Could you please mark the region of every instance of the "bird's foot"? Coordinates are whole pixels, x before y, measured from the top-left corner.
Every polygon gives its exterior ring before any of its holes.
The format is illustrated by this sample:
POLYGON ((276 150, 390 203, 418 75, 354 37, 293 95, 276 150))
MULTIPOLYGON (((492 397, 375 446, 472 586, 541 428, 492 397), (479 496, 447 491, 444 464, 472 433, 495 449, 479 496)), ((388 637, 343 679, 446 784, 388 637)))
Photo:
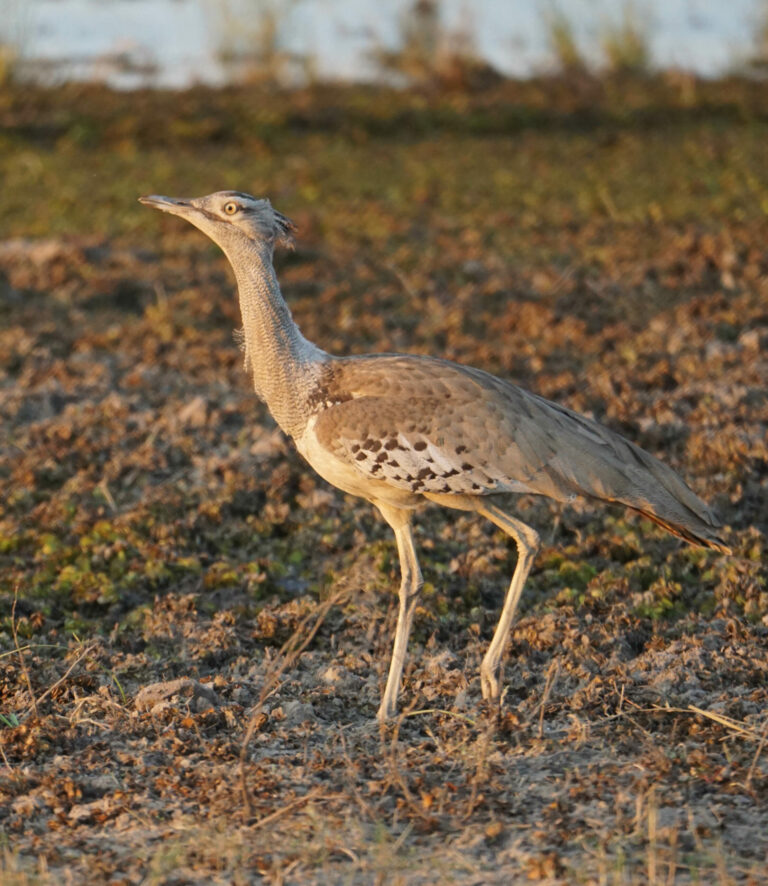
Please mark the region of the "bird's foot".
POLYGON ((483 698, 489 702, 498 702, 501 695, 501 667, 494 668, 487 666, 484 661, 480 668, 481 689, 483 698))
POLYGON ((389 702, 384 698, 377 712, 376 718, 379 724, 383 725, 392 720, 397 716, 397 709, 396 702, 389 702))

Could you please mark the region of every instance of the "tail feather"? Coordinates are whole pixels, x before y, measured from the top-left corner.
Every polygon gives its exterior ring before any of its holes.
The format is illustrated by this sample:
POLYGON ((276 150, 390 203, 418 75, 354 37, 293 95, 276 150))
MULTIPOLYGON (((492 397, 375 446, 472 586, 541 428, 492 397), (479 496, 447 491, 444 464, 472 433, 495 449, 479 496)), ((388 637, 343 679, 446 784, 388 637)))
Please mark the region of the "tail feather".
MULTIPOLYGON (((449 374, 457 390, 468 395, 464 407, 471 423, 470 428, 460 427, 462 444, 467 439, 474 449, 492 455, 491 473, 502 481, 485 493, 529 491, 563 501, 571 501, 576 494, 596 500, 620 503, 643 514, 675 535, 693 543, 730 553, 719 533, 722 524, 716 515, 671 468, 625 438, 585 416, 480 371, 445 363, 434 363, 443 377, 449 374)), ((451 412, 447 420, 456 421, 451 412)))
POLYGON ((722 525, 714 511, 694 493, 677 473, 654 456, 620 435, 559 407, 558 412, 570 418, 560 439, 569 446, 560 450, 557 466, 557 479, 566 481, 578 493, 595 499, 620 503, 644 515, 673 534, 692 543, 731 553, 718 532, 722 525), (591 445, 591 439, 599 440, 599 445, 591 445))
POLYGON ((705 532, 697 532, 686 526, 671 522, 648 510, 629 505, 629 507, 660 526, 672 534, 692 544, 714 549, 726 554, 733 554, 731 549, 722 538, 709 529, 705 532))
POLYGON ((694 544, 715 549, 727 554, 732 552, 717 531, 723 526, 714 511, 693 492, 676 472, 647 452, 629 441, 622 440, 632 461, 625 466, 626 475, 630 483, 625 495, 617 495, 615 499, 661 526, 674 535, 694 544))

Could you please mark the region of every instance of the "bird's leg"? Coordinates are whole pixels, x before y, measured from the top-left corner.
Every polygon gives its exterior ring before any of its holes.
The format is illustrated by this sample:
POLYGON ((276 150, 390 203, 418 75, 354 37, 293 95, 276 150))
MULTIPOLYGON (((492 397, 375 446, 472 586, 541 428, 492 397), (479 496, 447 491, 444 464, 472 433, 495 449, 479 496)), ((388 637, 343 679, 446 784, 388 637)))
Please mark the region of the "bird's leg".
POLYGON ((539 537, 536 531, 522 522, 508 515, 493 504, 481 501, 477 505, 477 511, 490 520, 514 539, 518 549, 518 560, 503 606, 496 630, 481 665, 480 671, 482 695, 486 699, 494 700, 500 698, 502 672, 501 661, 512 621, 527 577, 539 547, 539 537))
POLYGON ((397 699, 414 613, 423 581, 415 550, 410 522, 410 512, 398 509, 379 507, 383 515, 395 532, 401 572, 401 582, 399 592, 399 611, 391 661, 386 686, 380 707, 377 714, 377 719, 382 722, 395 716, 397 707, 397 699))

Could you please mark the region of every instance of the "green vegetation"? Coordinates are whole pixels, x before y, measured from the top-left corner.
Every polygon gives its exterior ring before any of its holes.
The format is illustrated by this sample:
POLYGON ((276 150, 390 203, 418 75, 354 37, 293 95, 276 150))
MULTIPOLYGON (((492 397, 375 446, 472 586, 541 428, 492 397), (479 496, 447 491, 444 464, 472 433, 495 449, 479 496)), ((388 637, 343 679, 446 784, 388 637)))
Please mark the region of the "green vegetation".
POLYGON ((641 6, 633 2, 625 2, 622 7, 620 20, 606 23, 602 36, 602 46, 608 71, 613 74, 646 74, 650 65, 649 34, 649 22, 640 11, 641 6))
POLYGON ((393 214, 405 220, 415 205, 427 205, 472 224, 500 249, 536 249, 538 239, 527 236, 530 228, 605 220, 622 225, 763 217, 768 207, 762 160, 766 126, 765 92, 758 83, 734 81, 699 85, 699 104, 692 108, 674 85, 660 77, 644 86, 632 81, 613 89, 608 79, 596 94, 578 95, 559 80, 500 86, 495 93, 446 93, 427 102, 420 94, 371 89, 343 90, 320 88, 282 96, 236 88, 220 94, 200 89, 186 94, 140 94, 130 101, 94 87, 67 87, 54 95, 28 88, 0 94, 0 170, 7 190, 0 212, 2 229, 20 236, 99 233, 142 241, 146 231, 173 231, 161 217, 149 217, 135 201, 136 193, 153 190, 177 193, 205 190, 212 178, 266 192, 289 211, 311 212, 314 228, 333 238, 348 237, 354 216, 355 242, 393 234, 393 214), (506 211, 515 225, 481 220, 506 211))
POLYGON ((588 68, 584 55, 576 39, 572 22, 562 10, 555 7, 547 13, 546 20, 550 47, 553 54, 556 67, 560 73, 569 75, 584 74, 588 68))

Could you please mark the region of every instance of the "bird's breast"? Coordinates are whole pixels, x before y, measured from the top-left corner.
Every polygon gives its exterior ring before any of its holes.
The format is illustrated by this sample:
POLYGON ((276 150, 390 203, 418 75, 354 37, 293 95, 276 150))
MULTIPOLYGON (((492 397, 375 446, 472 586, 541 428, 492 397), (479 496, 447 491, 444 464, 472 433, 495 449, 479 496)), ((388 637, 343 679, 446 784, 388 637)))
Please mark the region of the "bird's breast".
POLYGON ((421 503, 422 497, 406 489, 396 488, 382 480, 365 476, 353 465, 328 450, 319 440, 315 432, 315 426, 317 419, 316 415, 310 418, 300 437, 295 438, 295 443, 299 452, 322 478, 332 485, 347 493, 364 498, 374 503, 382 503, 396 507, 415 508, 421 503))

